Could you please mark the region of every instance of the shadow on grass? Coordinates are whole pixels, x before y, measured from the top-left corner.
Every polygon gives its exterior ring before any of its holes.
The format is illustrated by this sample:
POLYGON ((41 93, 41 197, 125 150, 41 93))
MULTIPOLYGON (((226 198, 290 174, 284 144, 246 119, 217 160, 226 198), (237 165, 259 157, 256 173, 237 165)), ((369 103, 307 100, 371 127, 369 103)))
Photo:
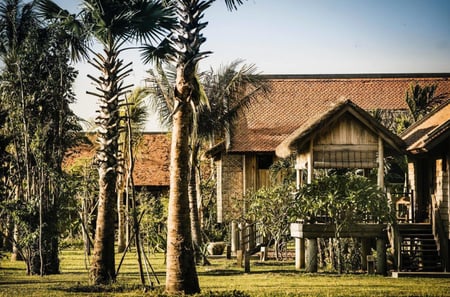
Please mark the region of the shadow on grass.
POLYGON ((198 272, 198 275, 202 275, 209 276, 213 275, 216 276, 222 276, 237 275, 242 274, 245 272, 235 269, 212 269, 202 272, 198 272))
POLYGON ((75 293, 121 293, 139 290, 142 290, 142 286, 134 285, 121 285, 117 284, 105 285, 84 285, 80 283, 73 286, 63 287, 54 287, 50 289, 57 291, 61 291, 75 293))

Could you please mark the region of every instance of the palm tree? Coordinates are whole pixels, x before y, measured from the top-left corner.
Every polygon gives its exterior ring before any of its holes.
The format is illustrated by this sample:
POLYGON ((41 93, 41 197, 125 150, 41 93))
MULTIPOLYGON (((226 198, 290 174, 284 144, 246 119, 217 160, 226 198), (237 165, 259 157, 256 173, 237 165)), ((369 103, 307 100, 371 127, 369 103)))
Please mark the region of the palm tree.
POLYGON ((436 96, 435 93, 438 85, 429 85, 421 86, 418 84, 411 84, 408 90, 406 91, 405 100, 408 105, 410 111, 413 118, 414 122, 419 120, 434 108, 440 104, 445 96, 436 96))
MULTIPOLYGON (((155 56, 169 58, 176 66, 176 79, 174 91, 174 110, 172 118, 173 126, 172 133, 170 167, 170 186, 168 220, 166 288, 167 293, 180 293, 193 294, 200 291, 191 241, 188 186, 189 182, 189 138, 192 128, 192 114, 195 107, 199 105, 201 97, 200 86, 196 73, 198 62, 210 53, 199 50, 205 41, 202 31, 207 25, 202 19, 205 11, 211 6, 214 0, 178 0, 173 2, 180 22, 172 32, 172 36, 160 47, 149 47, 145 53, 148 62, 155 56)), ((224 0, 228 8, 233 9, 243 2, 242 0, 224 0)))
MULTIPOLYGON (((217 72, 212 69, 210 71, 198 74, 204 95, 209 100, 209 107, 204 104, 199 104, 194 112, 192 127, 189 142, 190 155, 189 198, 192 240, 195 248, 199 248, 204 240, 201 238, 199 212, 202 204, 201 193, 198 186, 200 173, 198 160, 200 149, 215 140, 226 138, 226 134, 232 133, 237 116, 254 101, 256 97, 268 92, 268 88, 263 78, 257 74, 257 69, 252 65, 241 65, 242 61, 237 60, 223 67, 217 72)), ((172 126, 171 117, 174 105, 173 100, 175 75, 173 68, 163 69, 160 64, 154 70, 150 70, 149 90, 152 94, 152 101, 153 107, 160 115, 161 123, 168 127, 172 126)), ((202 258, 201 254, 197 262, 202 258)))
MULTIPOLYGON (((97 128, 97 140, 99 147, 96 157, 98 163, 99 181, 99 200, 93 256, 90 272, 90 277, 94 284, 107 284, 115 280, 114 241, 114 208, 117 195, 116 186, 119 163, 119 151, 118 140, 120 133, 119 128, 120 124, 119 107, 123 102, 123 97, 130 86, 124 85, 124 80, 131 71, 130 64, 126 64, 118 57, 125 48, 126 42, 135 41, 151 42, 159 39, 164 34, 166 29, 171 29, 175 21, 171 10, 163 5, 160 1, 144 0, 123 1, 119 0, 83 0, 81 11, 78 16, 72 15, 62 9, 51 0, 37 0, 37 4, 43 14, 49 19, 55 19, 67 24, 68 28, 74 29, 71 33, 81 33, 77 36, 94 38, 103 48, 103 53, 95 53, 93 58, 89 61, 101 74, 97 77, 89 76, 97 86, 95 92, 87 92, 98 98, 99 108, 96 120, 97 128)), ((81 52, 86 51, 86 47, 81 47, 81 52)), ((84 45, 82 42, 75 45, 84 45)))
POLYGON ((120 133, 119 141, 120 151, 122 154, 122 158, 121 170, 119 171, 117 185, 117 201, 118 223, 118 253, 123 252, 129 239, 129 229, 126 223, 125 213, 128 211, 129 192, 128 190, 131 185, 130 182, 132 175, 131 169, 134 156, 129 153, 134 151, 139 143, 148 115, 145 99, 148 93, 143 87, 138 87, 127 97, 126 104, 121 107, 120 112, 121 118, 126 119, 125 123, 120 125, 127 128, 120 133), (125 194, 125 201, 127 201, 124 206, 124 192, 125 194))

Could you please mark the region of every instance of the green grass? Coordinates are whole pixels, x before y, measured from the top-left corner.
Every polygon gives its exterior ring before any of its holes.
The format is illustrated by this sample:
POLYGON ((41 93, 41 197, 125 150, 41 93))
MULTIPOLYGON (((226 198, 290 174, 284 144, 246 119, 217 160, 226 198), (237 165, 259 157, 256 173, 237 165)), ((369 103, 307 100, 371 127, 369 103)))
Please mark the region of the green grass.
MULTIPOLYGON (((237 290, 252 296, 381 296, 450 296, 450 283, 449 279, 419 278, 404 278, 396 279, 378 276, 370 276, 362 274, 343 275, 339 276, 331 273, 309 274, 295 271, 293 261, 279 262, 269 261, 262 263, 252 260, 251 273, 245 274, 241 268, 236 267, 234 260, 219 259, 213 258, 211 266, 197 267, 201 287, 203 292, 223 292, 237 290)), ((116 284, 106 288, 94 288, 88 285, 88 277, 83 252, 76 250, 66 250, 61 253, 61 274, 41 277, 37 276, 25 276, 25 264, 21 262, 11 262, 7 257, 0 261, 0 296, 40 296, 44 297, 53 296, 155 296, 159 294, 153 292, 143 293, 140 283, 135 253, 128 254, 119 273, 116 284)), ((165 268, 162 254, 150 255, 150 260, 160 282, 160 286, 153 275, 151 279, 156 287, 156 292, 162 293, 165 280, 165 268)), ((120 256, 119 254, 115 264, 119 264, 120 256)))

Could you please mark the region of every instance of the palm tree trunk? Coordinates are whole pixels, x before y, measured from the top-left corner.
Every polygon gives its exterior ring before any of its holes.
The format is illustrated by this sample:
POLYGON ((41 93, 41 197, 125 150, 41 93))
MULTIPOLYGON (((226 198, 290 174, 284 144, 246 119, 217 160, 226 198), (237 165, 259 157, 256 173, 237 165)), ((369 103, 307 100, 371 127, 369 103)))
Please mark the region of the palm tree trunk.
POLYGON ((181 102, 180 107, 175 113, 173 117, 173 124, 171 154, 170 186, 167 239, 167 254, 166 291, 169 293, 180 293, 191 294, 198 293, 200 289, 195 265, 191 234, 188 188, 189 178, 189 138, 191 113, 189 104, 181 102))
POLYGON ((114 205, 116 194, 115 184, 116 180, 116 176, 115 172, 106 168, 106 164, 103 164, 99 169, 99 199, 95 238, 94 244, 93 255, 90 272, 90 277, 94 284, 108 284, 116 280, 115 279, 114 239, 115 241, 114 232, 114 220, 114 205))
POLYGON ((117 78, 121 70, 122 60, 117 59, 117 53, 111 44, 109 50, 105 51, 105 57, 98 55, 98 64, 92 64, 103 71, 103 79, 97 79, 101 91, 101 95, 93 94, 99 97, 100 105, 100 109, 96 121, 98 125, 98 136, 97 140, 99 147, 97 152, 99 179, 99 195, 95 238, 94 242, 93 257, 90 272, 90 277, 94 284, 108 284, 115 281, 116 277, 115 272, 114 246, 115 240, 115 208, 117 196, 117 172, 119 153, 118 139, 119 137, 119 121, 120 123, 118 108, 120 101, 119 97, 123 89, 121 89, 121 80, 117 78))
POLYGON ((117 205, 118 227, 117 249, 118 253, 122 253, 126 247, 125 226, 126 221, 125 216, 125 206, 123 200, 124 195, 123 194, 123 186, 119 186, 119 188, 117 192, 117 205))
POLYGON ((198 265, 201 262, 202 258, 201 250, 200 249, 203 243, 201 233, 197 200, 197 163, 198 154, 199 148, 199 143, 193 144, 191 155, 189 185, 189 201, 190 213, 191 227, 192 239, 195 255, 195 260, 198 265))

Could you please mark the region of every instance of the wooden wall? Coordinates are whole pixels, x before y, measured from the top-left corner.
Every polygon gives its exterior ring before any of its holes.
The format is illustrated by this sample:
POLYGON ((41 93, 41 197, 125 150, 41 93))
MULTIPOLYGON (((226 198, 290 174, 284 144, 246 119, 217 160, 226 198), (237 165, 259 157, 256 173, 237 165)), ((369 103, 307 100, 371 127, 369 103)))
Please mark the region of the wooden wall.
POLYGON ((374 133, 366 128, 361 122, 351 115, 345 115, 339 119, 336 123, 332 124, 325 132, 315 137, 313 149, 314 168, 377 168, 378 136, 374 133))

